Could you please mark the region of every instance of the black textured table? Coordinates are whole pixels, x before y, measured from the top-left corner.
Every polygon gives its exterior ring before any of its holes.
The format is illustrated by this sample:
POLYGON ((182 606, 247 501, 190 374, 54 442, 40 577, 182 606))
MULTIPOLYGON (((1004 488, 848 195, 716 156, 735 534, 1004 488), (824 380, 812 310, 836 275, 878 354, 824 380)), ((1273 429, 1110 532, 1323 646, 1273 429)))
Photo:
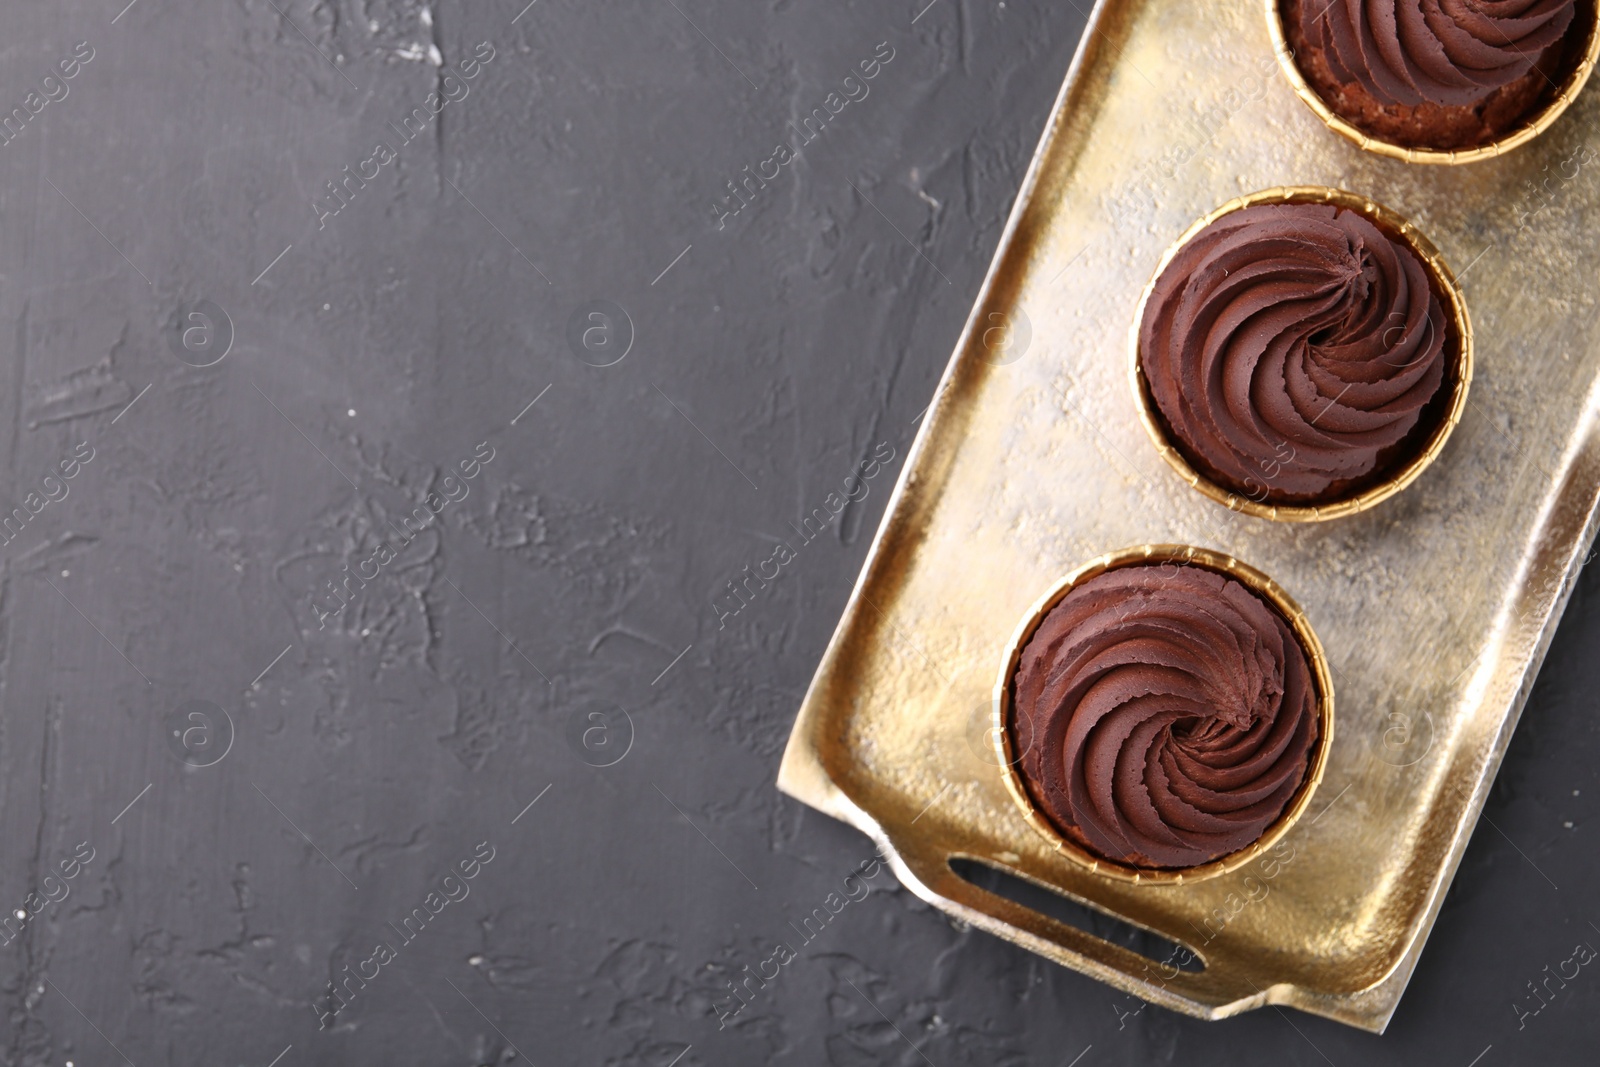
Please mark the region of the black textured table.
POLYGON ((0 148, 0 297, 4 311, 4 539, 0 589, 1 1064, 240 1064, 976 1065, 1578 1063, 1593 1058, 1600 970, 1566 962, 1600 938, 1591 820, 1600 792, 1595 708, 1600 579, 1581 584, 1406 998, 1384 1038, 1272 1008, 1211 1025, 1152 1008, 942 917, 871 866, 867 839, 779 795, 773 785, 782 744, 993 251, 1086 17, 1072 1, 849 3, 676 0, 503 2, 32 0, 5 9, 0 148), (741 600, 727 583, 777 571, 741 600))

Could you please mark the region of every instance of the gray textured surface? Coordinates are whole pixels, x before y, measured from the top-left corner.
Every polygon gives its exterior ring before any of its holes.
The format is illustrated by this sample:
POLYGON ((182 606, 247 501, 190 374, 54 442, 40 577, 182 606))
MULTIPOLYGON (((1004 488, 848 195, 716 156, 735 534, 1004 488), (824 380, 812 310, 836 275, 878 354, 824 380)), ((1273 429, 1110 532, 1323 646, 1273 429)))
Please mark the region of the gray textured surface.
POLYGON ((1381 1039, 1272 1009, 1218 1025, 1181 1019, 950 923, 880 874, 724 1029, 728 979, 759 963, 871 853, 864 838, 779 796, 772 786, 780 747, 991 254, 1084 22, 1072 3, 632 3, 195 2, 25 2, 4 11, 0 106, 38 109, 0 149, 4 502, 38 511, 0 551, 0 897, 30 915, 0 948, 1 1064, 458 1064, 822 1064, 1467 1063, 1580 1062, 1592 1054, 1600 975, 1586 966, 1535 1015, 1528 986, 1600 936, 1589 820, 1600 792, 1594 710, 1600 583, 1591 573, 1574 599, 1475 840, 1390 1033, 1381 1039), (883 441, 897 457, 760 598, 720 628, 711 598, 848 478, 883 441), (761 161, 883 41, 895 56, 747 208, 717 227, 726 182, 761 161), (372 553, 434 491, 440 515, 320 630, 311 596, 372 553), (577 359, 567 324, 599 299, 625 308, 635 336, 625 359, 600 369, 577 359), (382 941, 396 952, 321 1031, 313 1002, 382 941), (428 901, 453 864, 494 853, 408 943, 387 926, 428 901), (379 140, 398 154, 317 228, 324 183, 372 158, 379 140), (390 127, 435 91, 456 96, 407 144, 390 127), (70 81, 40 84, 82 40, 94 53, 70 81), (443 78, 486 40, 495 54, 468 83, 443 78), (442 481, 484 441, 494 457, 471 481, 442 481), (70 481, 43 481, 82 442, 94 451, 70 481))

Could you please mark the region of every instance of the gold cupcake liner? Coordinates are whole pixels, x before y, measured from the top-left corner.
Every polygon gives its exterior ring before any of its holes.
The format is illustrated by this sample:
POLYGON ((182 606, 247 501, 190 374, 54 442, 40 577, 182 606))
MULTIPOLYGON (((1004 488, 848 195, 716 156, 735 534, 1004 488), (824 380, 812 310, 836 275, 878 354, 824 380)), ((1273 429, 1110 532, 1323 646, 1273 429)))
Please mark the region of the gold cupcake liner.
POLYGON ((1132 386, 1141 421, 1160 454, 1191 487, 1232 510, 1258 517, 1282 522, 1314 522, 1338 518, 1364 511, 1408 487, 1439 454, 1465 411, 1473 370, 1473 333, 1462 290, 1439 251, 1404 217, 1372 200, 1347 191, 1321 186, 1289 186, 1267 189, 1228 201, 1194 223, 1163 255, 1140 296, 1130 332, 1132 386), (1283 203, 1329 204, 1356 212, 1383 229, 1402 238, 1424 263, 1441 294, 1458 340, 1452 369, 1453 389, 1449 407, 1413 457, 1385 480, 1350 496, 1325 503, 1299 505, 1273 504, 1239 494, 1210 480, 1191 465, 1169 436, 1142 369, 1139 346, 1140 328, 1155 284, 1180 250, 1201 230, 1234 211, 1258 205, 1283 203))
POLYGON ((1117 881, 1148 885, 1180 885, 1204 880, 1232 871, 1254 860, 1280 840, 1302 815, 1322 778, 1334 731, 1334 691, 1326 653, 1300 606, 1264 573, 1225 554, 1188 545, 1147 544, 1105 554, 1074 570, 1034 604, 1011 638, 994 692, 993 734, 1008 791, 1031 827, 1061 855, 1095 873, 1117 881), (1037 807, 1017 769, 1022 753, 1014 753, 1010 727, 1011 690, 1020 655, 1042 619, 1075 587, 1106 572, 1125 567, 1165 564, 1200 567, 1241 582, 1281 615, 1308 656, 1317 693, 1319 735, 1300 788, 1280 816, 1250 846, 1213 861, 1190 868, 1150 869, 1123 865, 1091 853, 1062 834, 1037 807))
POLYGON ((1581 91, 1600 57, 1600 7, 1591 8, 1588 34, 1581 60, 1568 75, 1548 104, 1511 132, 1483 146, 1449 150, 1408 147, 1385 141, 1363 131, 1332 111, 1323 99, 1306 81, 1295 62, 1280 17, 1279 0, 1265 0, 1266 18, 1274 49, 1280 66, 1295 92, 1330 129, 1368 151, 1414 164, 1457 165, 1497 157, 1533 139, 1550 127, 1581 91))

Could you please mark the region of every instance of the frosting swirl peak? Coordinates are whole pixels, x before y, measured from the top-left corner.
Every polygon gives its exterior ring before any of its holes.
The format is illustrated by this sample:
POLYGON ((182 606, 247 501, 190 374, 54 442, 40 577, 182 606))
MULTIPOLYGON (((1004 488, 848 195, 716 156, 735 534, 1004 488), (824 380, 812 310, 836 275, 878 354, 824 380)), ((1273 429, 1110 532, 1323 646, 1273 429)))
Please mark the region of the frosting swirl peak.
POLYGON ((1427 103, 1451 106, 1472 106, 1496 90, 1526 77, 1549 47, 1558 42, 1574 18, 1575 0, 1301 0, 1300 27, 1309 43, 1323 50, 1332 75, 1341 83, 1359 83, 1379 104, 1413 106, 1427 103))
POLYGON ((1252 844, 1279 818, 1304 781, 1320 727, 1317 696, 1307 655, 1284 619, 1240 582, 1201 567, 1143 564, 1109 570, 1075 587, 1044 617, 1023 649, 1012 683, 1011 732, 1032 738, 1017 767, 1037 807, 1062 833, 1096 855, 1127 865, 1149 868, 1195 867, 1252 844))
POLYGON ((1185 242, 1153 284, 1139 327, 1139 360, 1155 406, 1188 459, 1213 481, 1252 499, 1276 505, 1322 502, 1382 473, 1408 441, 1445 377, 1448 324, 1425 263, 1411 248, 1354 211, 1323 203, 1267 203, 1229 212, 1185 242))

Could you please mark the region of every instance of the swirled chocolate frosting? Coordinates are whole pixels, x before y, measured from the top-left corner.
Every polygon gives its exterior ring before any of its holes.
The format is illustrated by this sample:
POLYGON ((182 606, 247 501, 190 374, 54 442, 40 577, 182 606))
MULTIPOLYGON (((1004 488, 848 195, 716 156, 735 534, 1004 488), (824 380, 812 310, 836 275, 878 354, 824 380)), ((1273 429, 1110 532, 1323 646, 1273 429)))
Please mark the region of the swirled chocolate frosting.
POLYGON ((1574 23, 1575 0, 1289 0, 1285 24, 1301 70, 1333 110, 1371 133, 1421 147, 1452 148, 1488 141, 1509 129, 1548 94, 1565 52, 1563 36, 1574 23))
POLYGON ((1307 655, 1283 618, 1240 582, 1200 567, 1166 564, 1123 567, 1100 575, 1074 588, 1044 617, 1022 652, 1012 685, 1012 739, 1029 741, 1017 767, 1039 811, 1070 839, 1105 859, 1147 869, 1197 866, 1247 847, 1279 818, 1303 782, 1319 731, 1318 705, 1307 655))
POLYGON ((1139 337, 1140 362, 1152 399, 1185 457, 1213 481, 1248 498, 1271 504, 1307 504, 1327 500, 1382 474, 1407 447, 1446 371, 1446 344, 1453 332, 1423 261, 1410 248, 1355 212, 1322 204, 1265 204, 1231 212, 1188 240, 1159 276, 1145 306, 1139 337))

